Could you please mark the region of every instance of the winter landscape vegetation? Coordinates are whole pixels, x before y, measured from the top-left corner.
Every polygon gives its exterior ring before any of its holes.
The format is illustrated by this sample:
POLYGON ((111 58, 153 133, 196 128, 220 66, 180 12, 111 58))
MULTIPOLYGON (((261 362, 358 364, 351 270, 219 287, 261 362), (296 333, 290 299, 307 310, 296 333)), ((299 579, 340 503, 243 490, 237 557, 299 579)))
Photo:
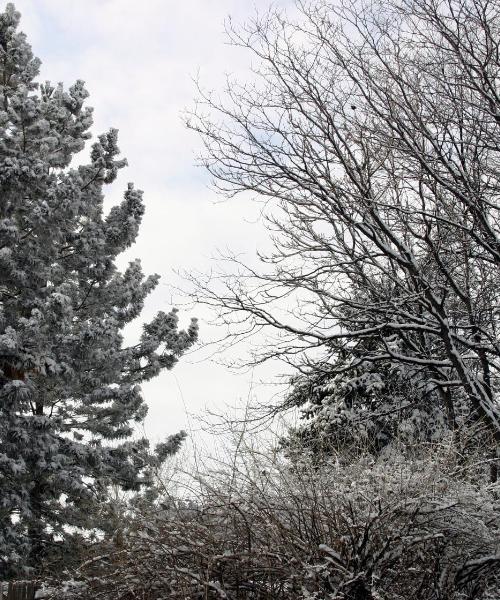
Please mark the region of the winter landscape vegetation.
MULTIPOLYGON (((177 223, 165 197, 165 214, 188 245, 193 243, 209 210, 250 220, 258 216, 257 252, 243 254, 237 240, 206 267, 174 261, 160 230, 152 248, 176 305, 150 310, 161 278, 144 270, 136 251, 148 212, 148 194, 122 179, 127 167, 112 118, 121 114, 118 100, 102 132, 84 81, 50 83, 23 30, 23 18, 12 3, 3 5, 0 17, 0 583, 0 597, 90 600, 242 599, 375 600, 500 600, 500 3, 496 0, 299 0, 273 5, 263 1, 243 21, 226 20, 224 52, 246 58, 248 68, 210 81, 201 76, 191 83, 191 98, 179 121, 198 153, 200 181, 209 175, 211 198, 225 201, 191 213, 191 221, 177 223), (197 417, 223 434, 200 450, 197 429, 177 430, 167 416, 175 403, 189 404, 189 396, 168 394, 163 373, 180 370, 186 361, 206 398, 221 394, 213 377, 224 377, 221 361, 252 375, 273 372, 282 384, 274 395, 252 383, 245 401, 235 398, 236 412, 197 417), (157 419, 152 437, 144 426, 153 389, 160 392, 165 418, 157 419)), ((138 93, 132 53, 120 78, 122 93, 143 102, 162 83, 161 65, 152 57, 156 79, 138 93)), ((169 160, 157 152, 146 160, 148 176, 169 160)), ((161 3, 151 0, 150 23, 158 22, 161 3)), ((155 124, 146 134, 159 149, 155 124)), ((133 35, 126 42, 136 54, 133 35)))

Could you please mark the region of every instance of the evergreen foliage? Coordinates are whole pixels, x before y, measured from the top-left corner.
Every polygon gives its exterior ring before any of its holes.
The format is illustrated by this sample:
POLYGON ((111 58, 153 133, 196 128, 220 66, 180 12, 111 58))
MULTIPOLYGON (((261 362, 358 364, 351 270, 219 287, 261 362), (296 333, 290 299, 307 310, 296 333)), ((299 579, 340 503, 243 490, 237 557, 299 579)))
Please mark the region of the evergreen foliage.
MULTIPOLYGON (((407 335, 405 341, 389 335, 384 341, 377 334, 345 344, 341 349, 334 347, 324 353, 323 360, 311 361, 301 373, 292 378, 290 391, 286 400, 286 406, 301 408, 302 423, 291 431, 291 438, 285 441, 285 446, 291 449, 298 443, 300 447, 308 446, 318 453, 352 453, 359 455, 367 452, 377 454, 398 445, 408 446, 429 442, 442 442, 459 429, 477 424, 477 416, 461 385, 439 386, 437 369, 430 365, 408 364, 391 357, 386 348, 397 355, 412 355, 412 349, 423 343, 416 335, 407 335)), ((356 331, 364 317, 363 311, 350 310, 346 315, 345 331, 356 331)), ((354 289, 350 291, 359 301, 364 300, 367 307, 377 302, 363 289, 354 289)), ((428 344, 427 352, 430 356, 437 351, 427 339, 423 341, 428 344)), ((475 427, 476 436, 479 428, 475 427)))
POLYGON ((158 275, 144 276, 139 260, 131 261, 123 273, 116 268, 116 257, 135 242, 144 211, 142 193, 129 184, 121 204, 112 208, 107 215, 103 212, 103 189, 127 163, 119 157, 116 129, 101 135, 92 146, 89 163, 71 167, 71 159, 84 148, 92 121, 92 109, 84 106, 88 94, 81 80, 68 89, 36 81, 40 63, 34 56, 24 34, 17 31, 20 16, 10 3, 0 17, 0 497, 0 579, 23 567, 39 569, 44 556, 55 547, 64 551, 63 541, 87 526, 92 503, 101 498, 110 484, 134 491, 150 482, 151 470, 178 447, 181 434, 160 445, 158 454, 149 451, 147 439, 132 439, 134 423, 140 423, 148 412, 139 385, 172 366, 197 337, 196 320, 184 331, 178 329, 178 312, 159 312, 150 323, 145 324, 139 342, 126 348, 123 342, 123 328, 140 314, 145 299, 158 283, 158 275))
MULTIPOLYGON (((367 452, 377 454, 398 444, 411 445, 420 442, 435 442, 443 440, 454 430, 447 418, 447 412, 438 391, 413 369, 392 363, 378 364, 349 357, 331 364, 327 362, 315 364, 308 373, 294 378, 292 390, 287 399, 288 404, 301 408, 302 423, 293 430, 285 445, 290 448, 299 443, 299 447, 307 446, 319 453, 345 452, 359 455, 367 452)), ((467 414, 465 403, 462 417, 467 414)))

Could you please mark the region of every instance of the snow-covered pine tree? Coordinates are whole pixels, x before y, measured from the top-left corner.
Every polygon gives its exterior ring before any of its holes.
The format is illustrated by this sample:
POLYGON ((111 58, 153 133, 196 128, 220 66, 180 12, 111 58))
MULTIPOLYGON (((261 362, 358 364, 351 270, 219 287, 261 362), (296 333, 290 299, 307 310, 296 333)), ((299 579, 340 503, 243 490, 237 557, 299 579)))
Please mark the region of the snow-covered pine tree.
POLYGON ((124 326, 139 315, 145 299, 158 282, 157 275, 144 277, 139 260, 131 262, 123 273, 118 271, 114 259, 135 241, 144 210, 141 193, 129 184, 122 203, 103 214, 103 186, 112 182, 126 162, 118 158, 117 131, 111 130, 92 145, 89 164, 71 168, 71 158, 85 147, 93 111, 83 105, 88 94, 80 80, 69 89, 36 82, 39 66, 23 33, 17 31, 20 15, 10 3, 0 18, 0 512, 0 578, 20 568, 39 569, 46 549, 55 543, 64 544, 65 530, 88 526, 89 503, 99 498, 110 483, 134 490, 148 483, 151 468, 178 447, 179 434, 150 452, 146 439, 130 441, 134 424, 143 420, 147 410, 139 385, 172 366, 197 337, 197 326, 194 320, 186 331, 179 331, 177 312, 160 313, 144 327, 138 343, 125 348, 122 333, 124 326))
MULTIPOLYGON (((411 333, 401 339, 393 334, 376 328, 377 293, 393 284, 389 278, 365 278, 350 286, 349 293, 356 300, 350 308, 343 311, 342 325, 345 331, 358 331, 364 326, 367 333, 364 338, 340 344, 325 345, 322 360, 309 361, 300 374, 291 379, 291 389, 286 401, 287 406, 300 407, 302 421, 283 442, 288 449, 308 447, 317 454, 344 453, 348 455, 368 452, 376 454, 395 445, 410 447, 420 443, 441 441, 457 430, 473 424, 477 419, 461 385, 441 386, 440 381, 450 373, 443 367, 406 363, 394 357, 422 354, 435 355, 441 352, 440 341, 411 333)), ((386 292, 396 298, 396 291, 386 292)))
POLYGON ((424 371, 387 360, 383 361, 370 361, 370 352, 380 351, 381 343, 373 340, 370 349, 363 349, 359 343, 356 348, 336 355, 332 360, 318 361, 307 372, 293 379, 291 391, 287 399, 287 405, 300 407, 302 421, 283 442, 286 449, 293 451, 296 446, 302 451, 307 447, 317 456, 339 453, 348 456, 370 453, 377 454, 395 445, 409 447, 419 443, 441 441, 452 432, 455 422, 462 423, 468 409, 464 398, 462 411, 451 419, 443 395, 429 380, 431 376, 424 371))

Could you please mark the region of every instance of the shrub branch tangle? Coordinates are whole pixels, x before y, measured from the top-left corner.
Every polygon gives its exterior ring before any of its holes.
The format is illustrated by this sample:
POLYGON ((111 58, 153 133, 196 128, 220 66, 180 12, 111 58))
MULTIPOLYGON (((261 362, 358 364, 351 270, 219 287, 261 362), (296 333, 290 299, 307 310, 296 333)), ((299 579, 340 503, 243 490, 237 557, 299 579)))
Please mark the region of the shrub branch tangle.
POLYGON ((323 348, 329 356, 352 356, 352 362, 338 361, 339 369, 356 368, 365 361, 403 364, 419 373, 450 408, 464 390, 474 418, 485 423, 498 443, 500 436, 500 409, 497 401, 500 349, 498 334, 498 291, 500 259, 500 78, 500 6, 488 0, 393 0, 367 3, 345 1, 340 8, 325 2, 298 2, 299 16, 296 22, 275 13, 229 35, 235 44, 249 49, 256 59, 257 83, 247 86, 230 80, 226 101, 204 92, 188 125, 201 133, 207 147, 204 162, 222 193, 250 191, 270 200, 266 216, 274 237, 274 251, 264 259, 270 266, 263 275, 240 264, 238 274, 224 276, 225 290, 216 290, 209 279, 198 279, 196 298, 218 307, 222 318, 233 323, 236 338, 256 329, 271 329, 279 333, 273 345, 263 349, 259 360, 276 354, 297 364, 305 349, 323 348))
MULTIPOLYGON (((497 524, 498 501, 493 500, 499 484, 489 485, 478 476, 477 464, 471 455, 464 462, 453 446, 419 447, 417 455, 394 456, 390 463, 365 458, 340 467, 330 460, 319 469, 303 449, 291 464, 271 451, 257 452, 240 443, 235 459, 219 465, 215 472, 201 474, 189 492, 190 502, 166 498, 159 506, 143 507, 122 520, 119 536, 97 545, 90 559, 71 577, 79 583, 66 597, 76 599, 92 597, 98 600, 140 598, 255 600, 335 600, 484 600, 497 598, 500 573, 499 534, 497 524)), ((59 598, 57 586, 52 597, 59 598)))

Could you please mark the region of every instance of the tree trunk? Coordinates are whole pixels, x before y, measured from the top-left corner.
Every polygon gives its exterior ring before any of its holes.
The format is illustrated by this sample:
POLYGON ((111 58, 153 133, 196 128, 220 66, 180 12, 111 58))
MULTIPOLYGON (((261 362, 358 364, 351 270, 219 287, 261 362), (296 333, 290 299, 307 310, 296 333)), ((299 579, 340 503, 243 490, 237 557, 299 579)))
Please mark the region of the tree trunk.
MULTIPOLYGON (((28 536, 30 545, 28 559, 28 566, 33 569, 36 574, 40 571, 44 548, 43 539, 44 530, 43 517, 43 484, 40 471, 35 465, 36 455, 34 452, 31 469, 34 485, 30 493, 29 500, 31 512, 31 516, 28 528, 28 536)), ((40 416, 44 414, 43 403, 37 401, 34 412, 35 416, 40 416)))

